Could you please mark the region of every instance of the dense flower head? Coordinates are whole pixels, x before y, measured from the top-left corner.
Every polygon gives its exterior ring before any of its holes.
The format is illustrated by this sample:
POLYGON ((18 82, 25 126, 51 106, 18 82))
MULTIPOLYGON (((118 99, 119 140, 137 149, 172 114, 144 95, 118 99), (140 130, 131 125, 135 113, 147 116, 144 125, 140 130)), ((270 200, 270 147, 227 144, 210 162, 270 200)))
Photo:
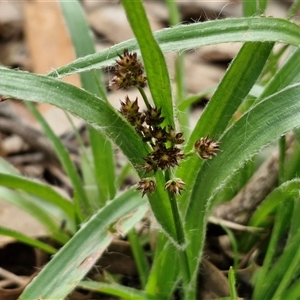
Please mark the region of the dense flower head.
POLYGON ((181 180, 183 179, 178 178, 174 178, 166 182, 165 186, 165 190, 167 190, 172 194, 181 194, 181 191, 184 190, 183 187, 185 184, 185 182, 181 180))
POLYGON ((168 131, 167 140, 174 144, 182 144, 184 141, 183 137, 182 139, 183 133, 181 132, 176 133, 175 128, 174 130, 173 126, 169 126, 168 129, 168 131))
POLYGON ((145 111, 145 120, 146 124, 150 125, 151 126, 155 126, 159 125, 163 122, 165 118, 161 116, 161 108, 152 108, 151 106, 151 108, 145 111))
POLYGON ((155 172, 159 169, 165 170, 179 165, 179 160, 184 159, 184 155, 176 145, 182 144, 184 140, 182 137, 184 133, 178 132, 178 134, 172 126, 164 127, 158 126, 164 121, 164 117, 161 116, 161 109, 154 108, 150 107, 147 111, 141 112, 139 110, 138 101, 137 97, 133 102, 127 95, 124 102, 121 101, 120 113, 133 125, 135 129, 141 136, 144 142, 148 142, 152 148, 152 151, 144 158, 145 162, 143 168, 146 173, 155 172))
POLYGON ((156 187, 156 184, 154 180, 149 178, 145 178, 145 179, 140 180, 137 185, 137 190, 143 191, 142 192, 142 197, 147 193, 149 193, 150 194, 154 192, 156 187))
POLYGON ((133 86, 145 87, 147 79, 144 75, 144 71, 143 67, 141 63, 138 59, 136 53, 130 53, 126 48, 122 55, 118 55, 120 59, 116 60, 116 64, 113 77, 110 83, 110 86, 117 86, 118 89, 126 89, 133 86))
POLYGON ((203 138, 202 138, 195 143, 194 146, 195 149, 197 154, 203 159, 210 159, 214 156, 216 156, 218 151, 220 151, 219 144, 221 143, 217 142, 214 142, 213 139, 212 139, 207 136, 203 138))

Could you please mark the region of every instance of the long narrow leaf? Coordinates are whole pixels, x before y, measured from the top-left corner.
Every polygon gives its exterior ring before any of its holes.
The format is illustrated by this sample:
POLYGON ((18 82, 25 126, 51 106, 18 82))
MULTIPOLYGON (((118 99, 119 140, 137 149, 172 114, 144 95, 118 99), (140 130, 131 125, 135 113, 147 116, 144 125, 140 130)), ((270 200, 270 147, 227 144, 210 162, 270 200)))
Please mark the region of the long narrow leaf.
MULTIPOLYGON (((71 181, 74 189, 77 196, 74 201, 75 203, 75 209, 78 215, 82 219, 84 219, 92 213, 92 211, 86 194, 82 186, 82 183, 74 164, 71 159, 69 154, 62 142, 59 138, 54 132, 38 110, 33 104, 29 102, 27 106, 34 116, 38 121, 42 127, 46 135, 50 140, 59 159, 64 169, 71 181), (81 199, 78 204, 77 199, 81 199)), ((75 218, 75 214, 73 217, 75 218)))
POLYGON ((157 297, 156 297, 149 295, 142 291, 135 289, 123 286, 124 285, 111 284, 100 282, 94 282, 82 281, 79 285, 81 288, 93 291, 96 291, 104 293, 108 293, 109 295, 113 295, 121 298, 122 299, 129 300, 133 299, 146 300, 157 300, 157 297))
MULTIPOLYGON (((217 139, 227 126, 234 113, 248 94, 258 78, 273 47, 273 43, 246 43, 241 49, 237 56, 231 64, 213 96, 196 125, 188 142, 186 151, 191 150, 195 142, 202 137, 209 135, 217 139)), ((186 190, 191 191, 195 181, 195 174, 199 169, 203 161, 195 157, 183 162, 178 170, 178 177, 184 178, 186 185, 186 190)), ((188 202, 189 192, 183 194, 182 199, 180 202, 183 212, 188 202)))
POLYGON ((11 188, 22 190, 37 196, 46 200, 58 207, 68 216, 72 219, 74 219, 74 207, 72 203, 68 199, 64 197, 49 186, 45 184, 41 183, 37 181, 25 178, 26 177, 4 174, 0 174, 0 185, 5 186, 11 188))
MULTIPOLYGON (((300 44, 300 33, 299 26, 284 19, 273 18, 247 17, 249 18, 227 19, 217 20, 187 25, 179 25, 175 27, 161 30, 154 33, 154 36, 159 44, 163 52, 183 51, 208 45, 235 42, 277 42, 299 46, 300 44)), ((102 68, 113 64, 118 55, 122 53, 125 48, 131 50, 138 50, 137 40, 133 39, 118 44, 92 55, 81 58, 65 66, 51 72, 49 75, 55 77, 62 77, 73 74, 88 71, 97 68, 102 68)))
POLYGON ((169 74, 163 54, 152 34, 148 20, 141 0, 134 1, 134 5, 132 5, 132 0, 122 0, 122 3, 126 12, 126 14, 136 38, 142 55, 147 76, 149 87, 156 107, 162 108, 162 112, 166 120, 169 125, 174 125, 173 114, 173 110, 171 88, 169 74))
POLYGON ((0 71, 0 93, 3 95, 9 95, 15 98, 36 102, 53 104, 75 115, 80 117, 112 139, 122 150, 139 172, 143 172, 139 166, 143 164, 143 159, 147 154, 147 148, 133 128, 105 101, 81 89, 75 87, 71 85, 49 77, 1 68, 0 71))
MULTIPOLYGON (((23 212, 27 213, 38 221, 42 225, 47 229, 52 238, 59 242, 59 243, 64 244, 69 240, 69 236, 61 231, 61 222, 66 219, 65 214, 61 219, 60 216, 54 215, 50 212, 45 210, 45 206, 42 202, 40 197, 36 199, 27 194, 21 193, 21 191, 15 191, 4 187, 0 187, 0 192, 2 200, 6 201, 21 209, 23 212)), ((69 224, 71 225, 71 230, 75 229, 74 228, 73 224, 69 224)))
MULTIPOLYGON (((107 200, 114 198, 116 193, 115 182, 115 176, 114 172, 115 168, 113 156, 113 151, 111 143, 104 135, 89 126, 89 141, 91 146, 94 159, 94 169, 95 177, 100 197, 98 206, 103 206, 107 200)), ((93 41, 84 12, 79 2, 75 0, 68 2, 62 0, 60 3, 65 20, 74 46, 77 58, 79 57, 95 53, 94 41, 93 41)), ((80 75, 82 86, 85 90, 100 96, 106 100, 106 92, 102 77, 102 73, 98 70, 94 70, 93 72, 85 73, 81 73, 80 75)))
MULTIPOLYGON (((300 84, 295 84, 268 98, 261 102, 244 115, 231 127, 227 131, 221 138, 221 149, 224 151, 210 161, 204 164, 196 179, 197 184, 193 188, 191 202, 187 212, 186 221, 186 231, 189 239, 188 250, 191 261, 202 252, 203 242, 205 234, 205 225, 210 209, 213 204, 211 201, 216 191, 222 187, 228 178, 248 159, 265 145, 277 137, 296 127, 300 127, 300 103, 298 99, 300 91, 300 84), (282 103, 286 104, 283 107, 282 103)), ((190 268, 195 271, 197 264, 193 263, 190 268)))
POLYGON ((20 299, 29 299, 33 300, 44 299, 62 299, 69 294, 92 267, 105 250, 114 237, 114 233, 110 229, 111 224, 116 221, 135 210, 137 210, 133 215, 127 218, 124 225, 119 221, 117 228, 123 235, 137 223, 144 215, 147 209, 146 203, 134 189, 130 189, 117 197, 92 217, 54 257, 25 290, 20 297, 20 299))
POLYGON ((35 247, 40 249, 46 252, 46 253, 53 254, 57 252, 57 250, 51 246, 42 242, 38 240, 25 235, 25 234, 22 233, 11 229, 0 226, 0 235, 3 235, 11 237, 23 243, 32 246, 30 247, 35 247))
MULTIPOLYGON (((0 71, 0 94, 5 95, 9 95, 15 98, 38 102, 44 102, 55 105, 85 120, 95 128, 99 130, 114 142, 123 152, 140 175, 144 176, 144 171, 142 167, 144 160, 148 153, 148 148, 133 128, 120 115, 120 114, 105 101, 83 90, 49 77, 1 68, 0 71)), ((161 173, 157 171, 157 187, 155 193, 149 196, 150 203, 153 208, 153 211, 163 229, 169 237, 176 241, 176 235, 169 202, 166 200, 167 194, 164 190, 164 185, 161 173), (159 198, 162 201, 154 201, 159 198)))
POLYGON ((286 87, 287 86, 300 81, 300 49, 296 48, 294 51, 286 61, 284 64, 277 72, 272 78, 266 86, 258 100, 262 99, 286 87))

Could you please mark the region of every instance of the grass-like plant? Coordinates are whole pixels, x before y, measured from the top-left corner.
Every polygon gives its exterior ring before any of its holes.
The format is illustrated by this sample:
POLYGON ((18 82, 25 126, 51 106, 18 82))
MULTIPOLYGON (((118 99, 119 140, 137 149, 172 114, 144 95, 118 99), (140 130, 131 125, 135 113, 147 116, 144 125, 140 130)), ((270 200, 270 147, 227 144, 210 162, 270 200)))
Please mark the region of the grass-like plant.
MULTIPOLYGON (((276 216, 264 263, 255 277, 253 299, 297 299, 300 294, 300 253, 297 248, 300 241, 298 201, 300 182, 295 176, 298 170, 284 160, 285 133, 300 127, 300 50, 300 27, 289 20, 261 16, 269 1, 244 1, 244 18, 217 20, 187 25, 179 25, 152 33, 141 1, 121 0, 135 38, 96 53, 79 2, 59 1, 78 57, 75 61, 44 76, 4 68, 0 68, 0 94, 6 98, 23 99, 39 121, 53 145, 74 189, 72 202, 38 181, 25 178, 1 160, 1 197, 18 205, 39 219, 55 240, 63 245, 59 251, 50 246, 5 228, 0 228, 0 233, 11 236, 55 255, 23 292, 19 299, 63 299, 77 286, 118 296, 124 299, 170 299, 176 288, 180 287, 183 299, 196 299, 198 270, 201 262, 208 219, 213 208, 237 171, 242 170, 256 153, 266 145, 280 137, 281 153, 279 183, 252 217, 248 225, 266 228, 272 226, 264 220, 271 214, 276 216), (184 51, 207 45, 240 41, 244 45, 231 63, 192 132, 187 129, 189 108, 194 98, 187 98, 184 92, 182 61, 184 51), (140 276, 141 290, 118 285, 82 280, 110 243, 116 233, 127 234, 132 246, 140 276), (86 121, 89 125, 89 136, 92 155, 83 155, 86 176, 79 177, 67 151, 31 102, 43 102, 52 104, 86 121), (150 269, 133 229, 150 207, 160 227, 150 269), (115 74, 111 82, 121 88, 136 87, 138 100, 125 98, 118 112, 108 102, 99 69, 115 65, 115 74), (136 186, 120 193, 116 184, 119 180, 115 170, 112 144, 119 147, 140 179, 136 186), (164 52, 178 52, 183 54, 176 59, 176 94, 172 93, 169 75, 164 56, 164 52), (75 73, 80 74, 83 90, 62 82, 61 78, 75 73), (290 55, 280 67, 278 62, 280 55, 274 55, 273 47, 277 43, 288 45, 283 49, 290 55), (274 250, 282 234, 288 232, 288 238, 280 257, 274 250), (141 111, 138 104, 144 101, 147 111, 141 111), (95 186, 93 193, 88 193, 87 185, 95 186), (63 220, 67 223, 64 231, 60 225, 63 220), (277 67, 269 70, 270 61, 277 67), (143 88, 149 86, 149 95, 143 88), (235 118, 238 111, 242 117, 235 118)), ((167 1, 172 24, 180 23, 174 1, 167 1)), ((246 234, 242 237, 245 252, 253 246, 255 239, 246 234)), ((236 299, 234 272, 230 269, 229 278, 232 299, 236 299)), ((293 164, 299 166, 299 149, 295 147, 293 164)), ((299 7, 300 1, 295 1, 290 11, 291 17, 299 7)))

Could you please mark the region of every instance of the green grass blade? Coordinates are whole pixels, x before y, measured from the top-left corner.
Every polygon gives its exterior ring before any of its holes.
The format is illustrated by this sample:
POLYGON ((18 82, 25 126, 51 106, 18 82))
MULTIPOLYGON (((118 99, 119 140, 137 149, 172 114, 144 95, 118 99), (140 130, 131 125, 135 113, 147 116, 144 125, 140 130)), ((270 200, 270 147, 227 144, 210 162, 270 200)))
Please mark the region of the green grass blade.
MULTIPOLYGON (((184 65, 184 61, 185 55, 182 53, 178 54, 175 60, 175 75, 176 93, 175 102, 177 108, 181 104, 186 97, 186 90, 184 65)), ((181 23, 181 19, 178 4, 173 0, 165 1, 169 14, 169 22, 171 26, 175 26, 181 23)), ((189 115, 187 110, 182 109, 177 111, 177 117, 180 127, 180 131, 184 133, 185 137, 189 135, 189 115)))
MULTIPOLYGON (((100 196, 98 206, 100 207, 104 205, 107 200, 114 198, 116 193, 114 169, 115 170, 112 145, 108 139, 93 128, 89 127, 89 139, 92 150, 94 163, 94 169, 95 177, 100 196), (105 171, 103 170, 105 165, 105 171)), ((85 15, 81 6, 77 0, 74 0, 70 2, 60 1, 61 8, 75 49, 76 55, 78 57, 84 56, 95 52, 94 42, 91 36, 89 27, 85 15)), ((98 69, 92 72, 80 74, 81 82, 84 89, 94 94, 99 95, 106 100, 106 91, 102 77, 102 73, 98 69)))
POLYGON ((179 266, 178 253, 178 249, 172 244, 168 241, 166 236, 159 232, 156 246, 154 259, 151 270, 146 287, 146 291, 148 294, 155 295, 161 299, 170 299, 179 280, 180 270, 179 266))
POLYGON ((245 43, 239 53, 230 66, 221 82, 198 122, 188 142, 187 151, 191 150, 196 140, 208 134, 213 135, 217 139, 227 126, 233 115, 236 110, 253 87, 261 72, 273 48, 274 43, 245 43))
POLYGON ((282 297, 282 299, 298 299, 300 294, 300 280, 296 280, 285 292, 282 297))
POLYGON ((130 24, 138 43, 142 55, 148 83, 155 106, 162 109, 162 114, 166 119, 167 124, 174 125, 173 110, 172 98, 169 74, 163 54, 159 46, 153 37, 149 23, 141 0, 137 0, 133 2, 130 0, 121 0, 130 24))
POLYGON ((255 281, 255 286, 253 296, 254 299, 261 299, 260 295, 264 295, 264 293, 268 293, 267 299, 272 295, 272 290, 275 291, 278 285, 277 283, 273 283, 269 282, 269 285, 265 285, 265 282, 269 280, 267 279, 268 275, 268 272, 271 265, 274 260, 276 253, 278 243, 280 238, 289 225, 289 220, 290 222, 291 215, 293 208, 293 201, 287 201, 281 202, 277 209, 275 219, 275 223, 272 229, 271 239, 270 239, 266 255, 265 256, 262 268, 259 271, 258 277, 256 283, 255 281))
POLYGON ((256 15, 257 11, 257 0, 250 1, 246 0, 243 0, 243 16, 248 17, 252 17, 256 15))
POLYGON ((102 196, 100 200, 100 206, 105 205, 106 201, 110 200, 114 198, 116 194, 115 173, 115 164, 113 154, 113 148, 111 142, 102 134, 93 128, 89 128, 89 135, 93 156, 95 177, 100 193, 102 196))
POLYGON ((270 214, 275 211, 276 207, 282 202, 289 198, 297 196, 300 188, 300 179, 294 179, 284 183, 277 188, 272 191, 264 201, 258 208, 254 213, 249 222, 249 226, 258 227, 265 227, 268 223, 267 219, 270 214))
MULTIPOLYGON (((73 0, 69 1, 59 0, 60 5, 66 24, 68 30, 72 41, 77 58, 80 57, 95 53, 95 48, 93 39, 91 35, 90 29, 86 19, 86 16, 78 0, 73 0)), ((106 90, 102 78, 102 74, 99 70, 95 70, 91 73, 80 74, 80 77, 83 88, 88 91, 95 94, 99 94, 101 98, 106 99, 106 90)))
MULTIPOLYGON (((246 43, 241 49, 236 58, 234 59, 217 89, 198 122, 189 139, 186 147, 186 151, 192 150, 195 142, 199 139, 208 135, 214 136, 216 140, 228 125, 234 113, 248 94, 258 78, 272 49, 273 43, 246 43)), ((178 177, 183 178, 186 183, 186 191, 191 191, 195 181, 195 173, 200 167, 203 161, 196 157, 183 162, 178 170, 178 177)), ((183 211, 188 202, 189 192, 184 193, 181 202, 183 211)))
MULTIPOLYGON (((148 153, 148 148, 130 124, 126 122, 118 112, 105 101, 83 90, 49 77, 1 68, 0 71, 0 94, 9 95, 15 98, 30 101, 53 104, 85 120, 96 129, 99 130, 114 142, 123 152, 138 172, 140 176, 144 176, 144 171, 142 167, 144 160, 148 153)), ((176 236, 174 223, 172 217, 170 205, 167 200, 167 194, 164 190, 164 181, 161 172, 157 172, 156 178, 157 186, 155 193, 149 196, 150 203, 155 216, 168 236, 176 241, 176 236)))
POLYGON ((259 11, 257 11, 261 14, 265 13, 266 10, 268 5, 269 0, 259 0, 258 4, 259 8, 258 7, 259 11))
POLYGON ((299 245, 300 241, 300 230, 298 230, 292 241, 289 245, 285 247, 283 254, 282 254, 269 272, 262 286, 257 289, 257 294, 253 298, 254 300, 267 299, 286 299, 282 295, 289 290, 285 288, 287 288, 293 281, 293 280, 299 276, 300 271, 299 267, 300 259, 299 245))
POLYGON ((230 267, 228 275, 229 286, 230 290, 230 299, 233 300, 237 300, 238 298, 236 290, 236 283, 234 271, 232 267, 230 267))
POLYGON ((275 93, 289 85, 296 83, 300 81, 300 49, 296 48, 292 54, 290 56, 285 62, 284 64, 277 72, 268 83, 262 93, 258 100, 262 99, 270 95, 275 93))
POLYGON ((129 230, 143 217, 147 210, 147 202, 141 198, 140 194, 133 189, 130 189, 117 197, 93 216, 53 258, 48 264, 29 285, 19 298, 37 300, 42 298, 47 299, 62 299, 70 293, 91 268, 112 240, 115 234, 112 230, 110 226, 115 222, 126 215, 135 211, 131 216, 125 219, 124 223, 118 221, 117 229, 124 234, 129 230))
POLYGON ((287 15, 289 19, 291 19, 295 17, 295 16, 298 12, 300 8, 300 0, 294 0, 292 5, 290 7, 287 15))
MULTIPOLYGON (((295 84, 271 96, 252 108, 246 113, 232 126, 228 129, 220 139, 222 152, 216 157, 208 162, 204 163, 201 170, 198 174, 196 180, 197 184, 193 188, 191 200, 186 217, 186 230, 189 242, 188 247, 189 257, 193 261, 197 255, 202 252, 203 242, 205 235, 205 226, 210 209, 213 204, 211 202, 217 190, 221 188, 237 169, 255 153, 265 145, 286 132, 300 126, 300 103, 298 99, 300 91, 300 84, 295 84), (281 105, 285 102, 285 106, 281 105)), ((196 262, 189 267, 196 272, 196 262)))
POLYGON ((144 286, 145 287, 149 272, 149 265, 143 249, 141 244, 140 243, 139 238, 135 230, 135 228, 131 229, 133 230, 130 230, 127 236, 130 243, 130 244, 132 251, 137 267, 139 275, 141 285, 144 290, 144 286))
POLYGON ((53 204, 59 208, 68 216, 72 219, 74 219, 74 207, 72 203, 68 199, 64 197, 49 186, 34 180, 25 178, 26 177, 4 174, 0 174, 0 185, 20 190, 25 191, 31 194, 39 197, 48 201, 53 204))
POLYGON ((86 194, 82 186, 82 183, 80 178, 67 150, 64 146, 59 138, 53 131, 49 125, 41 114, 38 110, 32 103, 28 102, 26 105, 42 127, 46 135, 50 140, 59 159, 66 173, 70 179, 74 188, 75 192, 78 196, 74 201, 75 207, 76 212, 81 219, 86 219, 84 218, 92 213, 90 204, 86 194), (80 203, 76 202, 76 199, 80 199, 80 203))
POLYGON ((92 291, 97 291, 103 293, 107 293, 107 294, 115 296, 125 300, 137 299, 142 300, 157 300, 157 297, 156 297, 149 295, 142 291, 124 286, 122 285, 112 284, 100 282, 95 282, 84 281, 80 282, 79 287, 85 289, 92 291))
POLYGON ((53 254, 57 252, 57 250, 51 246, 36 239, 29 237, 26 235, 20 232, 7 228, 0 226, 0 235, 8 236, 13 238, 19 241, 32 247, 38 248, 46 252, 46 253, 53 254))
POLYGON ((4 158, 0 157, 0 173, 4 174, 19 175, 20 175, 19 169, 18 171, 14 166, 9 163, 4 158))
POLYGON ((118 112, 105 101, 81 89, 75 87, 71 85, 49 77, 1 68, 0 71, 0 93, 4 95, 9 95, 16 98, 34 102, 47 103, 57 106, 75 115, 80 117, 102 132, 116 143, 122 150, 139 172, 142 173, 140 166, 144 163, 143 159, 148 153, 147 148, 133 128, 125 121, 118 112))
MULTIPOLYGON (((235 42, 276 42, 299 46, 300 44, 300 31, 298 25, 286 20, 278 18, 270 18, 250 17, 248 18, 224 19, 186 25, 179 25, 175 27, 161 30, 154 33, 154 36, 163 52, 184 51, 208 45, 235 42)), ((62 77, 73 74, 87 71, 112 65, 118 57, 118 54, 122 53, 124 48, 134 51, 138 50, 138 46, 135 39, 131 39, 108 48, 95 54, 80 58, 69 64, 53 71, 49 75, 55 77, 62 77)))
POLYGON ((65 216, 62 220, 59 216, 52 214, 45 209, 45 205, 42 203, 41 198, 33 198, 26 194, 3 187, 0 188, 1 199, 10 203, 21 209, 23 211, 27 213, 34 218, 48 230, 51 237, 60 243, 65 244, 69 240, 69 236, 61 231, 60 226, 61 228, 61 222, 65 220, 65 216))

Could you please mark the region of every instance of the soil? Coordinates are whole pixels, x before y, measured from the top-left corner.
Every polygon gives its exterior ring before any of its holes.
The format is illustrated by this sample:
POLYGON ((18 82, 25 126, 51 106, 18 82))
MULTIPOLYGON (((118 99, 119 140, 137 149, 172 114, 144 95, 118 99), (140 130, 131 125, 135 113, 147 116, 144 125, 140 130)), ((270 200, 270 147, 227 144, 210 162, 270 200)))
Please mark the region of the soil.
MULTIPOLYGON (((9 67, 44 74, 75 59, 74 52, 56 1, 47 2, 37 0, 33 1, 0 1, 0 63, 9 67)), ((36 122, 20 101, 2 101, 0 105, 0 155, 27 176, 41 180, 55 186, 63 193, 69 194, 71 189, 69 180, 63 171, 54 152, 36 122)), ((240 207, 240 203, 247 200, 240 196, 235 196, 240 198, 226 204, 228 206, 216 208, 208 226, 207 241, 203 262, 199 274, 199 291, 198 299, 213 299, 230 295, 226 278, 228 269, 233 263, 233 256, 229 238, 214 217, 225 219, 233 226, 233 230, 242 230, 247 221, 247 216, 255 207, 243 212, 244 218, 238 219, 239 211, 233 212, 232 207, 240 207)), ((43 267, 50 259, 49 255, 4 236, 0 236, 0 300, 16 300, 26 285, 43 267)), ((185 80, 189 96, 218 85, 228 65, 242 45, 235 44, 204 47, 187 53, 185 62, 186 76, 185 80)), ((98 51, 105 48, 133 37, 120 3, 116 1, 87 1, 81 1, 87 17, 98 51)), ((117 275, 125 285, 139 287, 137 271, 127 238, 115 240, 89 274, 89 278, 99 279, 111 274, 117 275)), ((242 15, 242 7, 240 1, 178 1, 183 24, 230 17, 238 17, 242 15)), ((54 244, 47 235, 47 231, 32 217, 17 207, 0 198, 0 225, 20 231, 27 235, 54 244)), ((79 161, 78 147, 75 136, 67 119, 61 111, 47 105, 39 105, 39 109, 69 150, 75 163, 79 161)), ((157 30, 169 26, 167 9, 163 1, 144 1, 152 29, 157 30)), ((238 275, 238 287, 240 297, 249 298, 251 294, 251 287, 249 281, 253 268, 246 268, 247 261, 255 249, 245 255, 241 258, 238 275)), ((68 296, 69 300, 118 299, 106 295, 84 291, 78 289, 68 296)), ((272 1, 267 15, 277 17, 285 17, 290 1, 272 1)), ((114 106, 119 107, 119 100, 133 92, 132 91, 108 91, 109 100, 114 106)), ((194 125, 209 97, 198 101, 192 108, 191 124, 194 125)), ((73 119, 85 142, 88 144, 86 126, 82 121, 73 119)), ((173 54, 167 54, 167 60, 172 79, 174 75, 173 54)), ((66 79, 74 85, 80 86, 78 75, 66 79)), ((272 161, 268 161, 270 167, 277 168, 276 159, 279 155, 275 153, 272 161)), ((105 76, 107 85, 111 76, 110 72, 106 71, 105 76)), ((271 182, 266 183, 267 188, 271 188, 275 179, 271 182)), ((262 182, 261 177, 251 186, 258 186, 257 182, 262 182)), ((258 173, 263 176, 264 168, 258 173)), ((147 251, 152 245, 145 245, 147 251)), ((175 295, 173 299, 181 299, 175 295)), ((260 183, 259 188, 265 189, 260 183)))

